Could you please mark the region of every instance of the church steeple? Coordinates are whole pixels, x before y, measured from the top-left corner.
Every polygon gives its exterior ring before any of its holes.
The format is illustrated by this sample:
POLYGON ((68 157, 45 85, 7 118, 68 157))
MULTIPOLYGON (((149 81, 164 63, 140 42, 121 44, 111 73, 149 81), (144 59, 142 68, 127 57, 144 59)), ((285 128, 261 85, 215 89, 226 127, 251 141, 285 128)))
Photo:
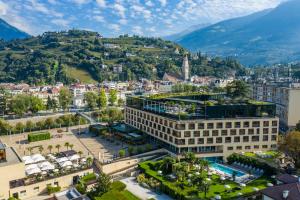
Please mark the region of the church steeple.
POLYGON ((189 79, 189 65, 188 58, 187 54, 186 54, 183 60, 182 69, 182 73, 184 81, 188 81, 189 79))

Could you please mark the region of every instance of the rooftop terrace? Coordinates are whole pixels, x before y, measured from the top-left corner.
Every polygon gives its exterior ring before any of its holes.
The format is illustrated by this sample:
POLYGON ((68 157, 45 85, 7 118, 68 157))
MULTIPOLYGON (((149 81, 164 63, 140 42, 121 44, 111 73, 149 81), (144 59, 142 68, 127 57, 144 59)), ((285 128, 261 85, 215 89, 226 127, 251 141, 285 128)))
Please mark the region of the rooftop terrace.
POLYGON ((224 93, 168 93, 164 94, 159 94, 147 96, 128 96, 126 102, 126 106, 154 113, 179 120, 192 119, 212 119, 235 118, 250 118, 271 117, 275 116, 276 109, 275 104, 247 99, 234 99, 228 98, 224 93))

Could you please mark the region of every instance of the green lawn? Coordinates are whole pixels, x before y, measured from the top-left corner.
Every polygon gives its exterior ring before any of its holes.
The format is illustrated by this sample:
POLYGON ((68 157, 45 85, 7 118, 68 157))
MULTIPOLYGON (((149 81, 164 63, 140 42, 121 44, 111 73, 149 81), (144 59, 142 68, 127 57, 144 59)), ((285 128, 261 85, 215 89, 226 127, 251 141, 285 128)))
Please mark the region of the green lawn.
MULTIPOLYGON (((237 199, 238 193, 242 193, 244 195, 250 194, 256 192, 252 189, 255 187, 261 189, 267 188, 267 183, 272 180, 266 177, 262 177, 250 183, 245 187, 240 187, 239 184, 229 180, 221 181, 219 175, 212 175, 211 180, 211 185, 206 197, 208 199, 215 197, 215 195, 220 195, 224 199, 237 199), (231 189, 228 192, 223 185, 230 185, 231 189)), ((203 191, 198 193, 198 189, 194 186, 189 186, 186 180, 184 183, 183 189, 179 187, 179 183, 175 182, 170 182, 163 176, 158 175, 156 171, 151 170, 149 164, 152 161, 147 161, 140 164, 140 168, 145 169, 145 174, 163 182, 164 185, 166 185, 173 190, 185 196, 189 196, 193 199, 196 198, 205 199, 205 195, 203 191)))
POLYGON ((262 153, 265 153, 267 155, 273 156, 269 158, 264 158, 257 156, 255 153, 251 152, 247 152, 243 154, 246 156, 256 158, 264 160, 268 162, 274 162, 274 159, 279 157, 281 154, 280 152, 276 151, 266 151, 262 153))

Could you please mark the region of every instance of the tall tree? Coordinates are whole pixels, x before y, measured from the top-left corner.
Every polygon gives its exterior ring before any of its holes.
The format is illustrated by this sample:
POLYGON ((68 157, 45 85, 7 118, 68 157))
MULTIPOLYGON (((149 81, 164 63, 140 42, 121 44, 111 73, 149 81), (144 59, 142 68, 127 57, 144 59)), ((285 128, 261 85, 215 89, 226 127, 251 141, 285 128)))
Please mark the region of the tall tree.
POLYGON ((280 149, 291 157, 292 157, 295 163, 295 166, 298 168, 300 168, 300 132, 296 131, 295 131, 288 133, 281 143, 279 147, 280 147, 280 149))
POLYGON ((106 94, 104 89, 102 88, 100 91, 98 103, 99 108, 102 109, 100 108, 105 108, 107 105, 107 99, 106 94))
POLYGON ((116 102, 118 98, 117 95, 117 90, 113 89, 112 88, 109 92, 109 101, 111 105, 114 105, 116 102))
POLYGON ((250 88, 248 84, 245 82, 241 80, 234 80, 234 81, 228 84, 226 88, 227 95, 231 97, 232 98, 245 98, 249 97, 250 92, 250 88))
POLYGON ((62 88, 59 93, 59 103, 61 107, 64 111, 66 111, 68 107, 71 103, 72 99, 72 95, 69 90, 70 89, 64 88, 62 88))
POLYGON ((110 176, 103 173, 100 173, 98 178, 97 181, 96 185, 92 188, 91 193, 90 191, 91 196, 98 197, 102 196, 104 193, 108 192, 111 188, 111 178, 110 176))
POLYGON ((97 98, 98 98, 96 93, 94 92, 86 92, 84 95, 84 100, 86 101, 87 105, 87 107, 91 110, 93 110, 97 105, 97 98))

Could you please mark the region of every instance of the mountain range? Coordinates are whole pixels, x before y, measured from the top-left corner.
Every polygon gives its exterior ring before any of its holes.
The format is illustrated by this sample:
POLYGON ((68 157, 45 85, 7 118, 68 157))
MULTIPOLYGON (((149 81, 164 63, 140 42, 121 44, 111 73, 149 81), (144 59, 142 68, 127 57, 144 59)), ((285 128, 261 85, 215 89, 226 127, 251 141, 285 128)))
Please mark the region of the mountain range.
POLYGON ((235 57, 242 63, 249 66, 271 64, 275 63, 296 61, 300 60, 300 0, 292 0, 281 4, 277 8, 266 10, 243 17, 227 20, 196 30, 178 38, 175 41, 192 51, 199 51, 209 53, 207 54, 228 57, 235 57))
POLYGON ((0 20, 0 39, 6 40, 6 41, 14 39, 20 39, 29 37, 30 35, 12 26, 5 21, 1 19, 0 20))

